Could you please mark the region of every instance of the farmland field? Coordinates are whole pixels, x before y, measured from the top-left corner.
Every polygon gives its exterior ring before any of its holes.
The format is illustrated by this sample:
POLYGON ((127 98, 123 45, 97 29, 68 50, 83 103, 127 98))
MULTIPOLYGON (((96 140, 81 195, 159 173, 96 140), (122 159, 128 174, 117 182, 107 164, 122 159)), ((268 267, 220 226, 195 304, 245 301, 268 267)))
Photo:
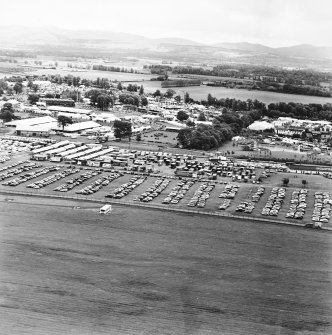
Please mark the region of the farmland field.
POLYGON ((62 201, 53 201, 13 196, 7 197, 2 196, 0 204, 0 268, 0 313, 2 334, 212 334, 330 334, 332 330, 331 279, 331 239, 329 234, 281 226, 260 225, 232 220, 171 213, 115 206, 111 214, 104 216, 98 214, 99 205, 62 201))
MULTIPOLYGON (((202 85, 200 86, 173 88, 176 92, 182 96, 187 92, 189 93, 190 97, 196 100, 206 100, 209 93, 213 96, 219 99, 224 98, 233 98, 243 100, 252 99, 252 100, 256 99, 266 104, 280 102, 295 102, 307 104, 308 103, 319 103, 321 104, 332 103, 332 98, 328 98, 311 96, 291 94, 276 93, 264 91, 251 91, 243 89, 233 89, 221 87, 214 87, 202 85)), ((159 88, 162 93, 167 90, 161 88, 161 82, 151 81, 145 81, 142 83, 136 83, 144 86, 146 92, 153 92, 159 88)))

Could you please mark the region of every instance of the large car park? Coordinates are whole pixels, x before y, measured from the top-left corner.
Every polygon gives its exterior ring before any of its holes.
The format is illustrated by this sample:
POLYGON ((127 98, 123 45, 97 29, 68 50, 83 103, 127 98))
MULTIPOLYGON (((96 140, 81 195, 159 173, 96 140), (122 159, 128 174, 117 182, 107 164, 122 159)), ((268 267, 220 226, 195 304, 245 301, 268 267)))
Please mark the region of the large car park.
POLYGON ((199 209, 204 212, 215 212, 219 209, 231 214, 245 213, 251 213, 251 217, 260 217, 269 216, 276 220, 295 219, 301 219, 300 225, 312 220, 317 225, 330 225, 327 205, 323 208, 322 213, 318 215, 320 204, 316 206, 314 214, 311 219, 306 206, 310 208, 314 206, 313 199, 308 198, 305 189, 301 188, 301 180, 291 179, 291 183, 297 183, 298 189, 290 191, 287 187, 271 187, 269 183, 270 179, 274 180, 272 184, 281 185, 282 179, 281 173, 287 171, 282 164, 234 161, 215 155, 200 156, 175 154, 160 152, 130 150, 113 147, 112 151, 94 146, 86 148, 82 145, 76 145, 74 149, 69 141, 63 141, 62 146, 58 142, 51 145, 39 143, 27 143, 35 150, 43 149, 56 150, 57 154, 66 152, 58 149, 68 147, 67 152, 83 152, 87 150, 95 152, 107 150, 108 164, 103 166, 103 157, 94 157, 95 161, 82 164, 64 159, 62 166, 56 164, 48 158, 40 166, 40 161, 23 160, 29 155, 25 153, 15 156, 10 162, 5 162, 0 170, 0 179, 6 179, 3 184, 11 186, 19 191, 24 192, 25 187, 30 187, 29 193, 36 189, 45 188, 37 194, 54 193, 67 193, 71 197, 90 196, 87 198, 102 200, 106 197, 131 201, 160 205, 166 208, 170 205, 176 205, 174 209, 199 209), (78 175, 67 175, 60 171, 55 176, 50 173, 60 168, 65 170, 76 171, 78 175), (291 207, 281 208, 286 195, 291 207), (43 179, 36 182, 30 180, 43 175, 43 179), (146 188, 138 187, 146 179, 146 188), (251 185, 262 182, 262 185, 251 185), (29 180, 31 184, 25 186, 29 180), (193 185, 197 185, 195 191, 193 185))

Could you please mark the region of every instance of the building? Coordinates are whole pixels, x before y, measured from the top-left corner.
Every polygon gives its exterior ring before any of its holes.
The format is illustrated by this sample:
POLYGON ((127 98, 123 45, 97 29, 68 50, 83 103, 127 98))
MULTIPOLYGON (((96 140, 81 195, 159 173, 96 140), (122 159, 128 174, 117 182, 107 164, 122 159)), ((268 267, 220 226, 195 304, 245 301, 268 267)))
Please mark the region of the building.
POLYGON ((61 126, 59 127, 57 123, 55 127, 52 128, 52 129, 58 132, 73 133, 80 133, 89 130, 94 129, 98 130, 101 126, 97 123, 93 121, 84 121, 86 122, 81 122, 70 124, 64 127, 64 130, 61 126))
POLYGON ((48 106, 47 109, 53 113, 55 115, 56 115, 61 112, 65 113, 78 114, 90 115, 92 112, 92 110, 81 109, 77 108, 61 106, 48 106))
POLYGON ((15 128, 16 135, 21 136, 36 136, 45 137, 49 136, 51 130, 58 124, 56 119, 49 116, 42 116, 44 117, 39 117, 12 121, 5 124, 6 126, 15 128))

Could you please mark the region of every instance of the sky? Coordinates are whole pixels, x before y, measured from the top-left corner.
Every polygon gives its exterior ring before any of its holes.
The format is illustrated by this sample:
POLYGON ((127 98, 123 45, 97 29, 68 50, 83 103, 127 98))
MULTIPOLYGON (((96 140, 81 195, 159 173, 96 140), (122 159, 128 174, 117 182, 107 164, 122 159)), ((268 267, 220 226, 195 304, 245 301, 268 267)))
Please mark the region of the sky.
POLYGON ((208 44, 222 42, 244 42, 259 43, 273 47, 288 46, 298 44, 311 44, 321 46, 332 46, 332 0, 162 0, 30 0, 17 0, 13 1, 2 1, 0 25, 43 26, 53 26, 76 30, 103 30, 136 34, 152 38, 175 37, 184 38, 208 44))

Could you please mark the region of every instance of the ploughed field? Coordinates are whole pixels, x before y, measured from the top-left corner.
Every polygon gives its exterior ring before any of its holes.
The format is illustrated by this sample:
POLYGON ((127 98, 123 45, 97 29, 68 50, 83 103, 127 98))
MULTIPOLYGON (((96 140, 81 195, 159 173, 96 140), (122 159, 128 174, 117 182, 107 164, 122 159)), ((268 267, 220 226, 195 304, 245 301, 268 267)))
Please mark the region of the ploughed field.
POLYGON ((29 197, 0 195, 0 329, 3 334, 257 334, 332 334, 331 255, 332 240, 329 232, 306 230, 283 226, 250 223, 242 220, 175 213, 167 211, 115 206, 109 215, 98 215, 99 205, 81 202, 29 197))

